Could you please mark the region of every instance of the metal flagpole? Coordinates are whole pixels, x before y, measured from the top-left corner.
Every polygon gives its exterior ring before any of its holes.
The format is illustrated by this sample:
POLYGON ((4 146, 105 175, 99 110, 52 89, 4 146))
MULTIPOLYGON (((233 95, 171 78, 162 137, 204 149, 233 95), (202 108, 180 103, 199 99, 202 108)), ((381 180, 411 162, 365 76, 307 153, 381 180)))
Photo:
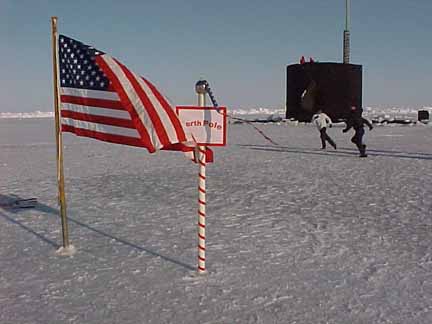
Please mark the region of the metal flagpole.
POLYGON ((59 89, 58 66, 58 46, 57 17, 51 17, 52 37, 52 55, 53 59, 54 93, 54 104, 56 132, 57 158, 57 173, 58 189, 59 193, 58 200, 60 207, 60 212, 62 227, 63 246, 57 251, 58 254, 63 255, 69 255, 73 254, 75 250, 73 246, 70 244, 66 211, 66 202, 64 186, 63 154, 62 136, 60 124, 60 110, 59 106, 60 104, 59 89))
POLYGON ((343 41, 343 63, 344 63, 348 64, 350 60, 350 38, 349 25, 350 5, 350 0, 346 0, 345 3, 346 3, 345 20, 345 27, 343 41))
MULTIPOLYGON (((198 188, 199 196, 198 200, 199 204, 198 215, 198 274, 206 274, 205 256, 206 238, 205 234, 206 214, 206 146, 201 146, 201 144, 198 148, 199 178, 199 183, 198 188)), ((198 106, 202 107, 206 106, 205 98, 206 94, 206 81, 198 81, 195 86, 198 97, 198 106)))

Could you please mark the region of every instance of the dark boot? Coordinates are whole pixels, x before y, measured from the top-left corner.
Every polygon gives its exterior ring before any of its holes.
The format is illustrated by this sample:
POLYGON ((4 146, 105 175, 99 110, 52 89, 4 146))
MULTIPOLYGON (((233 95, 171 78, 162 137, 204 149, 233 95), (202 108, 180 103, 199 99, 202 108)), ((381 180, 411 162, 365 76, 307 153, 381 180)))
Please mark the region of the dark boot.
POLYGON ((328 141, 333 148, 336 149, 337 149, 336 143, 329 137, 328 136, 328 141))
POLYGON ((366 145, 361 145, 360 152, 360 157, 367 157, 366 150, 366 145))

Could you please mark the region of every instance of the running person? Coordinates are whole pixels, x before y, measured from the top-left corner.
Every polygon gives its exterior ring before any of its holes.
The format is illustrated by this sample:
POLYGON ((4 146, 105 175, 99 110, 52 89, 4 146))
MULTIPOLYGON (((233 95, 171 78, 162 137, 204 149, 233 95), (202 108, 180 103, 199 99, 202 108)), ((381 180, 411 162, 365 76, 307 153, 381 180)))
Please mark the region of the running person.
POLYGON ((321 149, 325 149, 326 147, 326 142, 327 142, 336 149, 336 145, 334 141, 330 138, 326 131, 328 130, 326 129, 332 127, 332 122, 329 116, 320 110, 315 114, 314 114, 312 118, 312 122, 316 125, 320 133, 321 143, 322 144, 321 149))
POLYGON ((355 144, 359 150, 360 154, 360 157, 367 157, 366 150, 366 146, 363 142, 363 137, 365 132, 364 129, 364 125, 368 126, 371 131, 373 128, 372 124, 366 119, 362 117, 362 109, 358 109, 354 106, 352 106, 349 113, 348 117, 345 122, 346 122, 346 128, 342 130, 344 133, 348 131, 352 128, 354 128, 355 132, 354 136, 350 140, 355 144))

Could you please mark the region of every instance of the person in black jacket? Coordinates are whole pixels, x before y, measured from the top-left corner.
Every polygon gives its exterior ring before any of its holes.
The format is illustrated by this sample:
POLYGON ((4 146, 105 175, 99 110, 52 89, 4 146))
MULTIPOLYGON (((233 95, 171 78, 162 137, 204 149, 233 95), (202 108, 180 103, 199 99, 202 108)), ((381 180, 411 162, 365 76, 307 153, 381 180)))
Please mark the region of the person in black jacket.
POLYGON ((352 128, 354 128, 355 132, 354 136, 350 140, 355 144, 359 150, 360 154, 360 157, 367 157, 366 150, 366 146, 363 142, 363 137, 365 132, 364 127, 365 123, 371 131, 373 128, 372 124, 366 119, 362 117, 362 109, 357 109, 354 105, 350 110, 348 117, 345 122, 346 122, 346 128, 342 130, 344 133, 348 131, 352 128))

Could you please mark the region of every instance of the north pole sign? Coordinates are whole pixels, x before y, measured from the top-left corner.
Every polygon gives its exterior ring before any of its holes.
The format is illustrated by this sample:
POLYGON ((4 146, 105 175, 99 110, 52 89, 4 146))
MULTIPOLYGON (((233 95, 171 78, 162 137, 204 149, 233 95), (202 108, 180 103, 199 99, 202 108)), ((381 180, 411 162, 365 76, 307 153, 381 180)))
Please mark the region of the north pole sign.
POLYGON ((212 146, 226 146, 226 107, 221 107, 217 108, 209 107, 183 106, 177 106, 176 110, 183 127, 190 131, 199 145, 212 146))

